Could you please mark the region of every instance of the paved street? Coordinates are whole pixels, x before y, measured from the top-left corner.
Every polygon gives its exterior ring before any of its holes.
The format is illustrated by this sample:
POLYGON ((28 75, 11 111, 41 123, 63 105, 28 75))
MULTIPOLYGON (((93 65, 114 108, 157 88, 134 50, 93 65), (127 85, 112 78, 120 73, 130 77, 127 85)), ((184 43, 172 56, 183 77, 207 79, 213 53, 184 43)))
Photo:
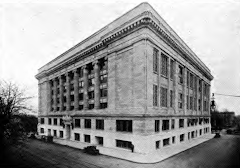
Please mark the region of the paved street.
POLYGON ((213 168, 230 167, 240 167, 240 136, 236 135, 222 135, 222 137, 218 139, 212 139, 206 142, 194 147, 190 149, 158 163, 152 164, 139 164, 102 155, 98 156, 94 156, 83 153, 82 150, 72 148, 55 144, 51 144, 42 142, 37 140, 30 140, 23 146, 11 149, 8 154, 8 164, 4 167, 32 167, 39 168, 43 167, 56 168, 74 168, 78 167, 83 168, 94 168, 105 167, 103 168, 112 167, 117 168, 124 167, 133 168, 137 167, 156 168, 161 167, 173 168, 177 167, 186 168, 199 168, 204 167, 209 168, 209 167, 213 168))

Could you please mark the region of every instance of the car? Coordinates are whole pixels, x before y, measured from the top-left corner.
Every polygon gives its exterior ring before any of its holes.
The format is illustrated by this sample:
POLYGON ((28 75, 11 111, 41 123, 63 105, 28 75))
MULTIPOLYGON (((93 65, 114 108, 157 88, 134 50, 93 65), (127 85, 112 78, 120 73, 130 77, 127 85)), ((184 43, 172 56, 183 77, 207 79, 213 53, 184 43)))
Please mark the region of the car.
POLYGON ((89 146, 85 147, 83 151, 85 152, 83 153, 86 153, 94 155, 99 155, 99 150, 95 148, 97 147, 95 146, 89 146))

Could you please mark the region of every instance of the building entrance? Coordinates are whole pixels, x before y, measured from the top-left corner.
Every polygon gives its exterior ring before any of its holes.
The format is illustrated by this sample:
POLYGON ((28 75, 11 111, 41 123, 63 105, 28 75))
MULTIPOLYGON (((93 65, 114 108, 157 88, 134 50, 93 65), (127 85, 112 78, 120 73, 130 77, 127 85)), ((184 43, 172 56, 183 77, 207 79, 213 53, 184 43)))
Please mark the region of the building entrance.
POLYGON ((66 127, 66 139, 70 139, 71 135, 71 129, 70 124, 67 124, 66 127))

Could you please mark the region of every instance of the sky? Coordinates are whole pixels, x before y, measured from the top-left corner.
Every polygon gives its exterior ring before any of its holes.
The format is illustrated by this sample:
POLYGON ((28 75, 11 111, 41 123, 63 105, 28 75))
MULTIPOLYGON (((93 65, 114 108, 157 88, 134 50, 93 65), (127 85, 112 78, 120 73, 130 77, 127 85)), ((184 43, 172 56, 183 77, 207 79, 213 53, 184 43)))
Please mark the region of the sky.
MULTIPOLYGON (((7 0, 9 1, 0 0, 0 80, 10 81, 20 85, 20 87, 25 89, 27 94, 34 97, 29 103, 37 112, 38 100, 38 82, 35 77, 39 68, 97 31, 144 1, 122 0, 107 0, 103 1, 91 0, 82 1, 72 0, 43 0, 39 1, 35 0, 7 0)), ((240 1, 236 0, 158 0, 149 0, 148 2, 185 42, 210 69, 214 79, 211 84, 211 92, 221 94, 240 95, 240 1)), ((223 96, 215 94, 215 101, 219 110, 224 110, 235 111, 236 115, 240 115, 240 98, 234 97, 223 96)))

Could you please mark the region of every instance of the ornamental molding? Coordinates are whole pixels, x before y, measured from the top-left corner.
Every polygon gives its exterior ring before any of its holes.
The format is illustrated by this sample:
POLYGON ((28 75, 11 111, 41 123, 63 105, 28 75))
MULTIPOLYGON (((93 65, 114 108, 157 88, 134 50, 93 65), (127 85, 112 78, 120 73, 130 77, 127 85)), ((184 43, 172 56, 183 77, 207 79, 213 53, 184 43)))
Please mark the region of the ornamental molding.
MULTIPOLYGON (((210 73, 210 70, 202 62, 191 50, 178 36, 179 40, 174 36, 177 36, 176 33, 172 34, 166 27, 166 26, 159 21, 150 11, 146 11, 115 29, 103 36, 102 36, 101 40, 94 43, 90 45, 84 49, 74 54, 69 58, 61 62, 57 65, 47 70, 44 70, 36 75, 36 78, 39 79, 48 76, 69 66, 95 53, 108 47, 108 45, 142 28, 146 27, 153 31, 159 36, 169 45, 181 56, 192 65, 201 72, 209 79, 213 79, 213 77, 210 73)), ((148 39, 148 37, 145 38, 148 39)))

